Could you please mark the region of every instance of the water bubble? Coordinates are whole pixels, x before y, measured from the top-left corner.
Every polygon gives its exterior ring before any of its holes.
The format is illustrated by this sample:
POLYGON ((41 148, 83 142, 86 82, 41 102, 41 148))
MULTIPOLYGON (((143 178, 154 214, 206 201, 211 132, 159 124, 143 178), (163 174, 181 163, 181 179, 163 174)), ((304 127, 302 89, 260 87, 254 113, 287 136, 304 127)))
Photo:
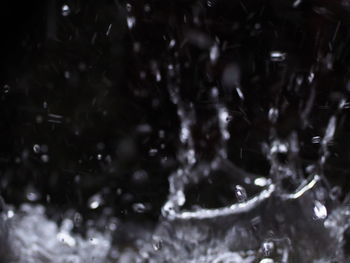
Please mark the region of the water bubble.
POLYGON ((247 194, 245 188, 241 187, 243 186, 237 185, 236 185, 234 190, 236 197, 238 201, 239 202, 243 202, 247 200, 247 194))
POLYGON ((278 62, 284 61, 286 58, 286 53, 284 53, 280 51, 271 51, 270 53, 270 57, 271 61, 278 62))
POLYGON ((33 149, 34 153, 40 153, 41 148, 40 145, 36 144, 34 144, 33 149))
POLYGON ((61 12, 62 10, 62 15, 64 16, 68 16, 69 15, 71 11, 69 6, 66 4, 65 3, 62 7, 61 12))
POLYGON ((314 214, 316 218, 314 219, 325 219, 327 216, 327 210, 325 206, 320 202, 317 199, 314 204, 314 209, 313 207, 314 214))
POLYGON ((259 263, 274 263, 274 260, 270 258, 263 258, 262 261, 261 259, 259 263))

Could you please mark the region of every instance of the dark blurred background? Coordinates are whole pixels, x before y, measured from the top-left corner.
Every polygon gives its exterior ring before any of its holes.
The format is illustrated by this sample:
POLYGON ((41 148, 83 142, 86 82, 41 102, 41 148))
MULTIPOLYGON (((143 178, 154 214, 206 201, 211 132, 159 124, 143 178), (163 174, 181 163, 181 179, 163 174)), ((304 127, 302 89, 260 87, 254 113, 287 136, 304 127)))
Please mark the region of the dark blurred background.
MULTIPOLYGON (((65 1, 53 0, 13 1, 5 0, 1 8, 1 24, 0 142, 0 191, 6 202, 17 205, 27 201, 45 204, 51 210, 77 209, 87 218, 102 213, 111 213, 123 219, 156 220, 168 193, 168 176, 180 165, 176 156, 179 146, 178 131, 180 126, 175 107, 170 101, 167 89, 167 68, 170 63, 180 66, 179 82, 181 95, 186 103, 193 103, 198 119, 194 129, 200 161, 213 158, 219 132, 218 127, 206 127, 208 120, 215 119, 212 104, 206 100, 210 87, 217 86, 220 92, 220 100, 227 105, 230 115, 229 129, 231 133, 228 150, 229 159, 245 170, 262 175, 268 175, 269 164, 261 150, 261 143, 268 143, 271 124, 267 117, 270 107, 280 108, 280 114, 275 126, 281 139, 286 137, 295 129, 300 138, 302 163, 305 167, 318 159, 320 147, 313 137, 323 136, 330 116, 336 113, 338 103, 349 96, 349 1, 313 1, 265 0, 231 1, 219 0, 107 1, 77 0, 65 1), (231 85, 225 85, 224 72, 239 67, 240 84, 244 97, 243 101, 231 85), (215 42, 220 48, 220 57, 215 64, 211 63, 208 51, 215 42), (281 62, 271 60, 271 51, 279 51, 286 54, 286 59, 281 62), (92 195, 103 200, 97 210, 89 207, 92 195), (313 95, 314 99, 306 118, 303 113, 313 95), (158 70, 161 78, 157 79, 158 70)), ((340 113, 335 139, 331 146, 331 155, 324 172, 332 185, 341 185, 344 197, 350 186, 347 178, 349 171, 349 121, 346 109, 340 113)), ((219 180, 203 192, 199 185, 190 196, 196 200, 202 200, 198 193, 222 193, 215 198, 214 205, 221 206, 233 198, 229 185, 219 180)))

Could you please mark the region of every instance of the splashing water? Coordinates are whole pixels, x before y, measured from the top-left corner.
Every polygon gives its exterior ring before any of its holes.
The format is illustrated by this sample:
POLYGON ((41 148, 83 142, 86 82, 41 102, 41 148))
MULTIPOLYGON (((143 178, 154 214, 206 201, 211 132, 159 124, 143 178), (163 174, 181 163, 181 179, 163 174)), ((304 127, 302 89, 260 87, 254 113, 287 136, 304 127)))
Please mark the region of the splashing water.
MULTIPOLYGON (((243 87, 242 68, 235 62, 222 66, 221 85, 211 85, 204 96, 209 108, 203 126, 198 120, 202 117, 198 105, 193 101, 189 101, 182 93, 182 71, 184 66, 178 57, 177 49, 188 43, 204 51, 209 66, 220 65, 225 44, 195 30, 189 31, 186 41, 181 42, 169 36, 165 43, 170 54, 165 66, 152 61, 150 70, 157 83, 165 82, 170 101, 176 109, 178 124, 176 155, 177 167, 169 174, 169 193, 161 209, 161 215, 157 223, 152 226, 122 223, 102 213, 98 219, 90 220, 82 234, 74 228, 82 219, 78 212, 71 211, 59 219, 48 217, 44 206, 23 203, 18 209, 3 205, 0 221, 0 237, 3 244, 0 248, 0 253, 6 262, 35 263, 134 262, 155 263, 169 262, 206 263, 265 263, 312 262, 317 263, 348 262, 347 254, 344 248, 350 225, 349 196, 341 203, 337 197, 337 189, 331 187, 325 175, 325 166, 332 153, 330 147, 334 140, 343 110, 348 106, 344 97, 338 99, 337 108, 327 119, 323 134, 312 134, 311 143, 319 147, 316 160, 309 161, 307 168, 302 161, 301 149, 305 145, 299 128, 293 127, 287 134, 281 135, 277 127, 289 104, 282 99, 283 95, 276 95, 265 114, 268 121, 268 135, 261 141, 262 153, 269 164, 269 172, 265 174, 253 174, 233 163, 230 153, 231 142, 236 139, 230 130, 230 125, 235 125, 235 120, 232 116, 230 101, 225 95, 236 96, 244 113, 244 105, 251 94, 243 87), (220 206, 204 204, 191 196, 192 189, 207 181, 211 187, 219 183, 221 174, 225 184, 231 186, 232 198, 225 199, 220 206), (202 139, 212 133, 217 135, 204 142, 211 149, 204 158, 200 149, 202 139), (134 234, 134 238, 127 242, 120 241, 117 236, 123 234, 120 230, 134 234)), ((318 79, 317 70, 312 69, 305 78, 311 87, 308 99, 299 110, 302 128, 310 126, 310 116, 314 103, 316 91, 312 85, 318 79)), ((126 26, 130 33, 136 32, 142 22, 131 4, 126 4, 126 26)), ((277 68, 289 59, 289 53, 271 49, 266 60, 277 68)), ((99 192, 91 195, 87 202, 87 209, 97 211, 105 206, 104 196, 99 192)), ((35 143, 31 151, 40 156, 43 163, 49 163, 48 147, 35 143)), ((36 189, 29 186, 25 196, 29 202, 37 201, 41 196, 36 189)), ((148 210, 151 205, 136 201, 132 206, 133 212, 141 214, 148 210)), ((132 176, 142 184, 149 176, 141 169, 132 176)), ((291 82, 295 81, 293 88, 298 89, 304 84, 303 77, 293 75, 291 82)), ((61 11, 64 17, 71 16, 71 8, 64 4, 61 11)), ((63 117, 59 115, 49 114, 56 124, 62 123, 63 117)), ((203 193, 213 199, 221 194, 214 190, 203 193)), ((149 157, 156 157, 159 151, 156 147, 148 150, 149 157)), ((139 127, 140 132, 149 133, 153 127, 144 125, 139 127)), ((144 5, 144 11, 149 14, 154 10, 149 5, 144 5)), ((201 25, 199 16, 194 16, 192 24, 201 25)), ((133 42, 135 54, 140 51, 140 45, 133 42)), ((103 162, 105 155, 97 154, 95 159, 103 162)), ((112 24, 108 25, 106 36, 111 35, 112 24)), ((207 1, 208 8, 214 6, 216 1, 207 1)), ((302 1, 295 1, 294 7, 302 6, 302 1)), ((143 70, 140 77, 145 78, 146 74, 143 70)), ((255 30, 261 28, 255 24, 255 30)))

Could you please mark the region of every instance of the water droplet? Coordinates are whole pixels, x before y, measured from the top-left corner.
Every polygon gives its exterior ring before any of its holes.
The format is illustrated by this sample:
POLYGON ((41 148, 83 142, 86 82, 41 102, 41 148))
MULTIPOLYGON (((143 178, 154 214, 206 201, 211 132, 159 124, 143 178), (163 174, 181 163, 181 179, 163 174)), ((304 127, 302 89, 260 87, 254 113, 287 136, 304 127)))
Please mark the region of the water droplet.
POLYGON ((280 51, 271 51, 270 53, 270 57, 271 61, 278 62, 284 61, 286 58, 286 53, 284 53, 280 51))
POLYGON ((210 52, 210 59, 212 63, 216 63, 216 62, 218 59, 220 55, 220 51, 218 46, 216 45, 215 45, 211 47, 210 52))
POLYGON ((149 155, 151 156, 155 156, 158 152, 158 150, 154 148, 153 148, 149 150, 149 155))
POLYGON ((152 245, 154 250, 157 251, 161 250, 163 246, 163 242, 161 238, 159 237, 153 237, 153 240, 152 245))
POLYGON ((177 42, 173 39, 172 39, 169 44, 169 47, 170 49, 174 47, 176 43, 177 42))
POLYGON ((268 183, 268 179, 264 177, 260 177, 258 178, 257 178, 254 180, 254 184, 258 186, 263 187, 267 185, 268 183))
POLYGON ((7 212, 7 218, 11 218, 14 217, 15 213, 13 212, 15 211, 9 210, 7 212))
POLYGON ((30 201, 34 202, 39 200, 41 196, 40 197, 40 193, 36 191, 33 187, 28 187, 26 194, 26 198, 30 201))
POLYGON ((319 144, 321 141, 321 137, 319 136, 315 136, 311 138, 313 139, 311 140, 313 144, 319 144))
POLYGON ((273 123, 277 123, 276 122, 279 116, 279 112, 277 108, 272 108, 274 107, 270 108, 269 113, 268 111, 268 116, 269 120, 273 123))
POLYGON ((239 88, 241 87, 236 87, 237 94, 238 94, 241 100, 244 100, 244 95, 241 89, 239 88))
POLYGON ((247 200, 247 194, 245 188, 241 187, 243 186, 237 185, 236 185, 234 190, 236 197, 238 201, 239 202, 243 202, 247 200))
POLYGON ((325 206, 320 202, 317 199, 314 204, 314 209, 313 207, 314 214, 316 218, 314 219, 325 219, 327 216, 327 210, 325 206))
POLYGON ((293 4, 294 9, 295 8, 299 6, 302 1, 300 0, 296 0, 293 4))
POLYGON ((6 84, 3 86, 3 90, 6 95, 7 92, 8 94, 10 90, 10 86, 6 84))
POLYGON ((69 6, 66 4, 62 6, 62 15, 64 16, 68 16, 69 15, 71 11, 69 6))
POLYGON ((34 144, 33 149, 34 153, 40 153, 41 149, 40 145, 36 144, 34 144))
POLYGON ((274 248, 274 243, 271 241, 266 241, 262 243, 262 249, 265 256, 269 256, 272 252, 274 248))
POLYGON ((103 204, 103 200, 100 194, 96 194, 92 196, 88 201, 88 205, 90 209, 96 209, 102 205, 103 204))
POLYGON ((132 209, 133 207, 133 211, 135 211, 137 213, 144 213, 147 209, 147 207, 142 203, 135 203, 134 205, 133 203, 132 209))
POLYGON ((110 34, 112 26, 112 24, 110 24, 107 29, 106 33, 106 37, 107 36, 110 34))
POLYGON ((148 13, 149 12, 151 11, 151 8, 149 4, 145 4, 144 9, 144 11, 148 13))
POLYGON ((313 81, 314 77, 315 76, 313 72, 310 72, 308 78, 308 82, 311 83, 313 81))
POLYGON ((130 16, 132 17, 127 17, 127 25, 129 29, 132 29, 134 26, 136 21, 135 17, 130 16))
POLYGON ((49 156, 46 154, 42 154, 44 155, 40 155, 42 156, 40 157, 42 162, 47 163, 49 162, 49 156))
POLYGON ((126 10, 129 12, 131 12, 132 8, 132 5, 129 3, 127 3, 126 6, 126 10))

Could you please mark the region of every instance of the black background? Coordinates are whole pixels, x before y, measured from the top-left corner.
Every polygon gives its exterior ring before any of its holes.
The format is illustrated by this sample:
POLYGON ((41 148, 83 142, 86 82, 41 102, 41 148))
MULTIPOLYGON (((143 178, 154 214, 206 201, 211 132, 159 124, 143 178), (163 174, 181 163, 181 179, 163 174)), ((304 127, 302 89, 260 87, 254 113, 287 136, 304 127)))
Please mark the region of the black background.
MULTIPOLYGON (((87 208, 87 198, 98 192, 105 198, 105 204, 98 212, 109 206, 118 217, 155 220, 168 192, 167 176, 179 166, 177 158, 179 123, 174 105, 170 102, 166 87, 166 70, 168 63, 178 63, 183 66, 181 72, 181 93, 185 101, 195 105, 199 121, 194 128, 200 160, 208 160, 214 155, 218 134, 217 128, 204 129, 207 120, 213 118, 212 107, 205 100, 208 89, 214 85, 219 87, 221 98, 227 105, 233 120, 230 125, 229 158, 241 168, 259 174, 268 174, 269 164, 261 151, 261 143, 269 140, 270 123, 267 118, 268 108, 285 106, 276 125, 280 138, 286 137, 293 130, 298 131, 301 144, 301 158, 304 167, 318 159, 319 147, 311 142, 313 136, 322 136, 330 116, 334 114, 340 98, 348 98, 349 64, 349 19, 346 2, 336 1, 304 1, 295 9, 292 1, 235 1, 213 0, 211 9, 205 1, 134 1, 132 13, 136 18, 135 28, 130 31, 126 23, 128 12, 123 1, 69 1, 72 13, 62 17, 61 10, 64 1, 47 1, 4 1, 1 8, 0 159, 1 193, 7 202, 18 205, 26 200, 26 191, 32 187, 40 193, 39 203, 45 203, 54 210, 74 208, 88 217, 96 215, 87 208), (208 37, 208 44, 216 38, 228 46, 215 66, 208 63, 207 51, 188 39, 193 31, 208 37), (244 102, 231 90, 220 83, 223 69, 236 62, 242 71, 241 86, 246 97, 244 102), (312 88, 316 90, 316 99, 309 118, 309 125, 304 126, 300 115, 312 88), (311 70, 315 72, 314 85, 304 84, 298 90, 287 86, 298 75, 306 80, 311 70), (280 64, 269 61, 269 53, 273 50, 282 50, 288 54, 286 61, 280 64), (32 151, 35 144, 48 146, 49 162, 42 162, 41 155, 32 151), (152 61, 157 62, 164 77, 158 84, 150 70, 152 61), (146 203, 151 209, 141 214, 133 211, 133 203, 146 203), (61 123, 52 123, 50 113, 63 116, 61 123), (168 46, 171 38, 176 39, 177 56, 168 46), (135 172, 141 171, 148 175, 135 180, 135 172), (136 41, 142 46, 137 54, 133 48, 136 41), (334 67, 327 69, 327 53, 334 67), (197 14, 201 22, 199 25, 191 22, 197 14), (148 3, 152 12, 146 13, 143 6, 148 3), (140 77, 141 70, 147 73, 145 78, 140 77), (155 156, 149 153, 151 149, 157 149, 155 156), (158 136, 160 130, 164 131, 165 137, 158 136), (184 14, 189 18, 186 24, 183 19, 184 14), (111 32, 105 35, 111 23, 111 32), (70 78, 64 77, 68 70, 70 78)), ((349 184, 346 179, 349 172, 349 122, 346 108, 340 115, 335 140, 331 146, 332 154, 326 166, 326 175, 333 185, 341 185, 346 194, 349 184)), ((233 198, 224 181, 219 181, 205 190, 193 189, 192 198, 214 206, 224 205, 233 198), (221 192, 220 196, 211 201, 197 195, 221 192)))

